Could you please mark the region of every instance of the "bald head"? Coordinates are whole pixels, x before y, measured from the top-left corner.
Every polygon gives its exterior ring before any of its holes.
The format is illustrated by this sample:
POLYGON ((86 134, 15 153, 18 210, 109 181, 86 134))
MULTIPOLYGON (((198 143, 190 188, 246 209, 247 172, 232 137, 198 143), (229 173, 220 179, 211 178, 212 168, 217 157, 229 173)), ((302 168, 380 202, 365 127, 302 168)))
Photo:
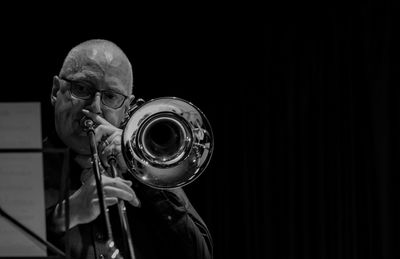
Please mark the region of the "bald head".
POLYGON ((94 73, 104 75, 102 76, 111 75, 118 77, 127 88, 129 93, 132 93, 133 83, 132 67, 127 57, 121 49, 115 44, 109 41, 97 39, 83 42, 75 47, 70 51, 65 59, 60 73, 60 77, 78 73, 85 71, 90 71, 94 73))

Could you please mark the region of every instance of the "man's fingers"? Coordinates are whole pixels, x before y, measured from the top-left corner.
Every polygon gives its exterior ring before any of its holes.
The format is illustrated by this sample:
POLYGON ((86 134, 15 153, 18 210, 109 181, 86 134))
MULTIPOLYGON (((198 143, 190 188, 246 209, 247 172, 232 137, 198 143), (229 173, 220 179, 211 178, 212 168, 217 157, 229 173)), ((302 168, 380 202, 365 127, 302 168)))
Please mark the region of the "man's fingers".
MULTIPOLYGON (((110 206, 114 205, 118 203, 118 199, 115 197, 105 197, 105 202, 106 206, 110 206)), ((92 201, 92 204, 95 206, 99 206, 99 200, 98 198, 94 198, 92 201)))
POLYGON ((84 115, 92 119, 98 126, 94 129, 96 142, 100 156, 101 161, 105 167, 110 167, 108 160, 111 155, 113 155, 118 158, 116 162, 121 170, 125 171, 126 167, 126 164, 123 158, 121 151, 121 143, 122 129, 117 128, 102 117, 98 114, 89 111, 85 109, 81 109, 84 115))
MULTIPOLYGON (((108 186, 104 188, 104 189, 106 205, 109 206, 116 204, 118 201, 118 199, 122 199, 128 202, 132 205, 136 207, 140 207, 142 205, 141 204, 135 193, 133 191, 133 195, 124 191, 120 189, 109 186, 108 186)), ((93 201, 93 205, 98 206, 99 204, 99 200, 96 196, 96 198, 93 198, 92 203, 93 201)))
MULTIPOLYGON (((95 133, 96 141, 99 142, 105 139, 107 139, 117 131, 123 131, 119 129, 112 125, 100 125, 95 129, 95 133)), ((110 143, 108 140, 106 142, 110 143)))
POLYGON ((111 143, 115 145, 120 145, 121 143, 121 141, 122 131, 118 130, 114 132, 105 140, 109 143, 111 143))
POLYGON ((133 189, 131 188, 132 182, 118 177, 114 178, 108 177, 104 177, 105 180, 103 181, 104 185, 104 189, 106 194, 111 196, 113 195, 119 198, 123 199, 127 201, 133 205, 139 207, 140 205, 140 201, 137 196, 133 189))
POLYGON ((92 119, 96 124, 101 125, 111 125, 110 123, 98 114, 97 114, 85 109, 82 109, 83 114, 88 117, 92 119))
POLYGON ((141 205, 140 201, 135 195, 135 198, 133 200, 129 201, 128 202, 132 205, 136 207, 140 207, 141 205))
POLYGON ((107 197, 116 197, 124 200, 129 201, 133 200, 135 196, 133 193, 134 192, 129 192, 122 189, 111 186, 105 186, 104 188, 104 192, 107 197))
POLYGON ((106 186, 111 186, 122 189, 133 194, 134 192, 130 186, 132 185, 132 182, 128 180, 123 179, 119 177, 111 178, 113 177, 104 176, 102 177, 103 181, 103 185, 106 186))
MULTIPOLYGON (((100 156, 102 160, 102 161, 107 168, 110 167, 109 159, 112 157, 115 158, 117 165, 125 161, 120 161, 120 159, 119 159, 122 154, 121 151, 120 146, 118 146, 113 143, 112 143, 102 150, 100 156)), ((124 165, 127 163, 123 164, 124 165)))
POLYGON ((104 139, 108 138, 111 135, 116 131, 120 130, 98 114, 88 111, 90 110, 82 109, 82 113, 86 116, 93 120, 98 126, 95 129, 95 133, 96 141, 99 142, 104 139))

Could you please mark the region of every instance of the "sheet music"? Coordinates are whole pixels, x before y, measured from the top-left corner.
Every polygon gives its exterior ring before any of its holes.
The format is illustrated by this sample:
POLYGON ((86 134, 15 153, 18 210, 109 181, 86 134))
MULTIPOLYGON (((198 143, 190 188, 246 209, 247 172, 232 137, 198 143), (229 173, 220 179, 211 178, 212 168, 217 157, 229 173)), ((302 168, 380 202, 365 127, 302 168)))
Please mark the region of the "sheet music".
MULTIPOLYGON (((41 237, 46 239, 45 232, 45 212, 44 195, 43 166, 42 153, 36 152, 34 153, 0 153, 0 204, 3 210, 41 237)), ((27 234, 6 219, 0 216, 0 256, 47 256, 46 249, 27 234)))
MULTIPOLYGON (((42 149, 40 102, 20 102, 18 103, 0 103, 0 206, 5 212, 42 238, 46 239, 45 211, 44 194, 43 163, 43 157, 42 152, 20 152, 27 149, 42 149), (15 152, 10 152, 10 150, 15 150, 15 152)), ((0 216, 0 257, 21 256, 47 256, 46 248, 32 237, 6 219, 0 216)))
POLYGON ((0 148, 3 149, 30 148, 36 148, 38 149, 42 147, 41 127, 41 123, 40 102, 24 102, 22 103, 0 103, 0 148))

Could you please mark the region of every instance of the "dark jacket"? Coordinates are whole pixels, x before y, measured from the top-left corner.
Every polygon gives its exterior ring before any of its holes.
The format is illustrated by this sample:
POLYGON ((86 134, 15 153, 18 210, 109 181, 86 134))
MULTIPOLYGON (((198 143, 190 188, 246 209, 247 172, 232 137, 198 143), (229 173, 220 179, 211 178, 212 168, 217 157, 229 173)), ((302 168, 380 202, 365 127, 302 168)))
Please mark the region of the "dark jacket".
MULTIPOLYGON (((210 234, 204 222, 193 207, 182 189, 166 190, 158 190, 145 186, 128 174, 125 178, 133 182, 132 186, 141 202, 141 208, 136 208, 125 202, 131 231, 135 253, 137 259, 166 259, 170 258, 179 259, 205 259, 212 258, 212 242, 210 234)), ((63 164, 69 175, 69 189, 71 194, 80 187, 80 174, 82 170, 73 159, 75 154, 70 150, 65 153, 56 153, 54 148, 66 148, 57 137, 53 136, 45 139, 44 144, 45 151, 44 156, 47 228, 47 239, 64 251, 68 247, 71 258, 107 258, 105 227, 101 216, 87 224, 82 224, 70 229, 67 233, 56 233, 52 224, 51 216, 57 203, 63 195, 59 191, 67 186, 62 181, 63 164)), ((114 239, 118 249, 123 249, 122 236, 117 206, 109 206, 109 213, 114 239)))

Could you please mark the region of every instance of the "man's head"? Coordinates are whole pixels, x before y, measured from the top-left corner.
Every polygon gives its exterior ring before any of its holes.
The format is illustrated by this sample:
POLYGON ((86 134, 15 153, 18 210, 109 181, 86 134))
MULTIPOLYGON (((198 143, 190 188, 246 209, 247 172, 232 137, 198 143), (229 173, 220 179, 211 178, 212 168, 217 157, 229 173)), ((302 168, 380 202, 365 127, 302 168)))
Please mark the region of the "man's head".
POLYGON ((72 49, 68 54, 64 62, 59 75, 54 77, 51 95, 51 100, 52 104, 55 108, 55 125, 57 133, 63 142, 77 152, 81 154, 89 154, 88 138, 81 128, 80 124, 80 120, 83 116, 82 109, 86 109, 100 115, 115 126, 119 126, 132 99, 133 77, 132 68, 128 59, 121 49, 112 42, 104 40, 90 40, 80 44, 72 49))

